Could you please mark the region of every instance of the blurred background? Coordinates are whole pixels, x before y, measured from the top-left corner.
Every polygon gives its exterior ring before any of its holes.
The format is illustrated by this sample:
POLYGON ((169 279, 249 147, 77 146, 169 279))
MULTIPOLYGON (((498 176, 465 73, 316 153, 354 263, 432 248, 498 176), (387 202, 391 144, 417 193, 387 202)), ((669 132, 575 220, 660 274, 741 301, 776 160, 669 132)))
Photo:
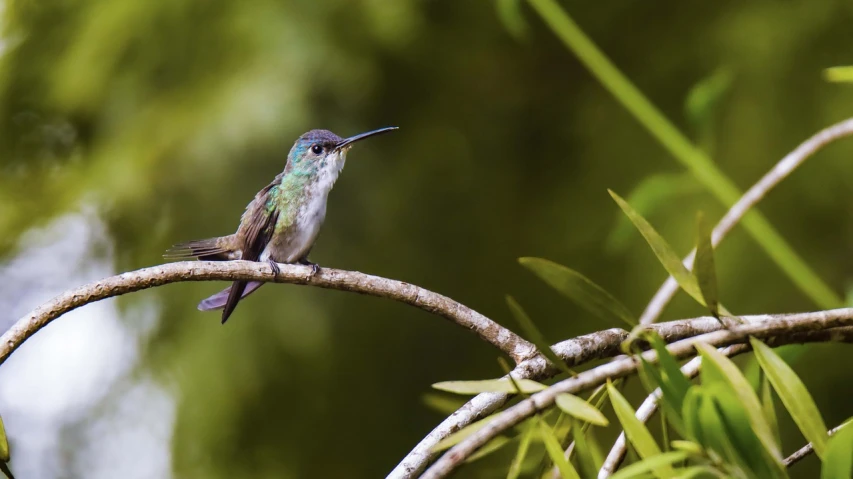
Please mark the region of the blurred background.
MULTIPOLYGON (((4 328, 59 292, 95 279, 160 263, 163 250, 177 242, 232 233, 247 202, 282 169, 294 138, 312 128, 329 128, 343 137, 391 124, 401 130, 357 145, 330 199, 328 216, 311 259, 321 265, 400 279, 449 296, 516 330, 503 297, 514 294, 551 342, 609 327, 549 289, 516 263, 519 256, 545 257, 581 271, 613 293, 638 315, 666 275, 640 236, 622 221, 607 187, 627 197, 682 254, 691 249, 698 209, 717 221, 726 209, 613 98, 529 7, 490 2, 330 0, 308 2, 172 0, 124 1, 4 1, 0 84, 0 327, 4 328)), ((197 312, 196 302, 226 285, 206 282, 170 285, 87 306, 48 326, 0 368, 0 408, 12 446, 12 468, 20 478, 285 477, 382 477, 446 415, 447 398, 424 400, 434 381, 499 377, 498 351, 444 319, 388 300, 290 285, 268 286, 244 302, 223 328, 216 313, 197 312)), ((826 82, 824 68, 853 63, 853 4, 839 0, 560 3, 624 73, 742 189, 746 189, 796 145, 823 127, 853 115, 853 86, 826 82)), ((760 209, 790 245, 840 299, 853 283, 853 143, 851 138, 826 147, 762 202, 760 209)), ((717 250, 722 302, 738 314, 820 310, 740 227, 717 250)), ((794 362, 831 426, 853 415, 849 346, 810 346, 794 362)), ((467 467, 459 477, 503 475, 510 451, 467 467)), ((702 315, 702 309, 681 292, 663 319, 702 315)), ((786 453, 804 442, 787 416, 782 423, 786 453)), ((792 469, 795 477, 814 477, 818 462, 814 457, 792 469)), ((628 398, 639 401, 641 388, 631 385, 628 398)))

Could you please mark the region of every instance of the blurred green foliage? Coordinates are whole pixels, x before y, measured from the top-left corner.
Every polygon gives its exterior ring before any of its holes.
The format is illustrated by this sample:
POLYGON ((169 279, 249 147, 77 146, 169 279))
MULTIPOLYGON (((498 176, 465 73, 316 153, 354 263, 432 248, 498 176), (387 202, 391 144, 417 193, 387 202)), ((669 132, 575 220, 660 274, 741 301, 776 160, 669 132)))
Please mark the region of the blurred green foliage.
MULTIPOLYGON (((547 338, 564 338, 611 326, 557 296, 515 263, 521 255, 548 258, 586 273, 637 314, 666 275, 637 233, 609 254, 605 242, 619 213, 605 190, 630 191, 654 175, 682 175, 670 156, 567 50, 526 3, 327 0, 313 2, 166 0, 111 2, 102 0, 5 2, 0 73, 0 256, 13 257, 22 233, 85 206, 93 206, 108 225, 117 249, 116 272, 157 264, 163 249, 178 241, 230 233, 251 196, 281 170, 292 140, 310 128, 327 128, 344 135, 392 124, 401 131, 357 148, 330 199, 329 214, 312 259, 322 265, 358 270, 408 281, 448 295, 513 328, 514 322, 503 301, 504 292, 518 297, 547 338)), ((386 473, 443 417, 420 402, 431 383, 448 378, 497 377, 493 350, 468 332, 409 307, 360 296, 288 286, 270 287, 246 300, 228 326, 194 309, 198 300, 222 286, 201 283, 163 287, 119 300, 162 305, 158 331, 145 346, 144 368, 155 372, 179 402, 172 445, 175 477, 376 477, 386 473)), ((824 81, 824 68, 851 63, 853 7, 841 0, 784 2, 667 2, 561 3, 592 39, 657 108, 695 143, 739 189, 746 189, 790 149, 820 128, 853 114, 853 87, 824 81), (712 136, 694 129, 683 111, 694 87, 725 66, 731 81, 714 105, 712 136)), ((762 202, 761 210, 797 254, 837 293, 851 281, 853 229, 848 197, 853 189, 853 140, 826 148, 762 202)), ((804 310, 816 308, 740 229, 716 251, 720 295, 734 313, 804 310)), ((686 180, 656 204, 649 219, 682 256, 693 246, 695 212, 701 208, 713 222, 724 213, 718 201, 686 180)), ((850 416, 850 371, 822 366, 848 356, 841 345, 815 348, 796 365, 829 425, 850 416)), ((681 293, 665 317, 703 314, 703 309, 681 293)), ((785 451, 803 442, 790 418, 779 417, 785 451)), ((465 467, 462 476, 490 475, 495 464, 482 460, 465 467)), ((814 458, 793 469, 794 476, 814 477, 818 468, 814 458)), ((502 447, 508 465, 515 452, 502 447)))

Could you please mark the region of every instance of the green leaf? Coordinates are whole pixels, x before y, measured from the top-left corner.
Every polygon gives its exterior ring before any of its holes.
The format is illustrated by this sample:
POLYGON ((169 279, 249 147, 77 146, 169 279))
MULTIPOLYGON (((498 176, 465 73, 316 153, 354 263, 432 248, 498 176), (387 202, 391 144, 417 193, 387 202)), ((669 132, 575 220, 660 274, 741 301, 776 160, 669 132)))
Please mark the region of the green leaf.
POLYGON ((601 411, 590 404, 586 401, 576 396, 565 393, 556 396, 556 403, 559 408, 566 413, 576 418, 588 423, 600 426, 606 426, 609 424, 606 418, 601 411))
POLYGON ((760 402, 750 384, 731 360, 724 356, 714 348, 704 343, 697 343, 696 348, 703 357, 702 371, 704 384, 706 372, 722 384, 727 385, 729 392, 738 399, 745 411, 755 434, 772 459, 781 467, 782 459, 781 453, 771 429, 764 415, 760 402))
POLYGON ((458 410, 461 406, 465 404, 465 400, 456 397, 452 397, 438 393, 427 393, 422 396, 421 400, 424 405, 433 410, 445 415, 449 415, 458 410))
POLYGON ((717 281, 713 247, 711 237, 712 232, 710 226, 701 212, 697 214, 697 244, 693 272, 706 305, 713 316, 719 318, 719 307, 717 281))
POLYGON ((673 449, 684 451, 692 455, 698 456, 702 456, 704 453, 703 449, 701 445, 695 442, 687 440, 674 440, 670 443, 673 449))
POLYGON ((681 408, 683 401, 680 403, 674 399, 675 395, 671 390, 671 385, 664 381, 660 371, 653 365, 645 360, 642 356, 638 356, 641 362, 641 366, 638 371, 638 375, 649 393, 653 393, 655 389, 660 388, 663 395, 659 402, 666 416, 667 422, 679 435, 684 436, 685 432, 684 425, 681 416, 681 408))
MULTIPOLYGON (((664 467, 668 467, 675 463, 683 460, 687 458, 688 454, 682 451, 674 451, 656 455, 630 465, 621 469, 611 476, 611 479, 626 479, 633 478, 640 474, 658 470, 664 467)), ((671 475, 665 477, 674 477, 671 475)))
POLYGON ((0 418, 0 461, 5 463, 10 461, 10 450, 9 445, 2 418, 0 418))
POLYGON ((661 369, 661 373, 663 377, 663 381, 670 393, 673 406, 680 411, 681 410, 684 398, 691 385, 689 380, 685 377, 681 370, 678 362, 672 354, 667 350, 666 345, 662 338, 654 330, 649 330, 642 336, 650 344, 657 354, 658 358, 658 363, 661 369))
MULTIPOLYGON (((645 217, 649 217, 665 205, 677 204, 682 197, 701 192, 702 188, 694 176, 688 173, 671 173, 667 172, 654 174, 644 177, 625 199, 637 212, 645 217)), ((606 240, 605 249, 611 254, 624 252, 633 238, 634 228, 630 220, 624 214, 619 214, 615 225, 606 240)))
POLYGON ((600 451, 591 431, 584 431, 581 423, 574 421, 571 428, 574 443, 574 447, 573 451, 577 458, 583 477, 596 477, 597 473, 600 469, 603 462, 600 451), (589 439, 586 435, 589 434, 589 439))
POLYGON ((431 452, 439 452, 450 448, 457 444, 481 429, 494 419, 494 416, 489 416, 466 426, 459 430, 447 436, 431 448, 431 452))
POLYGON ((821 472, 821 479, 831 479, 848 478, 853 477, 853 447, 853 423, 848 419, 848 423, 836 432, 829 440, 824 453, 823 462, 821 472))
POLYGON ((608 322, 623 322, 632 327, 637 325, 637 320, 625 306, 605 290, 577 271, 541 258, 524 257, 519 259, 519 263, 533 272, 549 285, 570 299, 589 312, 608 322))
POLYGON ((712 74, 704 78, 693 86, 689 92, 685 101, 685 110, 688 120, 699 128, 704 128, 711 123, 716 107, 720 104, 721 100, 729 90, 732 84, 733 76, 730 69, 725 68, 719 68, 712 74))
POLYGON ((571 371, 563 360, 551 349, 550 345, 529 317, 517 302, 511 296, 507 296, 506 301, 513 315, 519 324, 528 340, 534 343, 538 351, 548 359, 554 365, 564 372, 573 375, 575 374, 571 371))
POLYGON ((726 476, 710 466, 704 465, 699 466, 694 466, 681 469, 678 470, 678 475, 675 476, 675 479, 717 479, 726 476))
POLYGON ((705 305, 703 297, 695 278, 683 264, 680 258, 662 236, 641 216, 626 202, 612 190, 608 190, 609 193, 645 239, 664 268, 675 280, 683 290, 701 304, 705 305))
POLYGON ((525 422, 526 426, 521 436, 519 447, 508 472, 507 479, 517 479, 521 471, 525 459, 529 450, 530 443, 536 429, 538 419, 531 419, 525 422))
POLYGON ((467 458, 464 462, 469 463, 482 458, 500 449, 511 441, 507 436, 497 436, 491 440, 474 453, 467 458))
POLYGON ((779 431, 778 422, 774 404, 772 388, 766 374, 761 374, 760 388, 759 391, 762 405, 762 409, 773 434, 777 439, 781 439, 779 431))
MULTIPOLYGON (((463 381, 446 381, 433 384, 432 387, 439 390, 457 394, 470 395, 474 395, 487 392, 492 393, 504 393, 513 394, 517 392, 515 387, 511 381, 507 378, 498 378, 500 379, 463 381)), ((526 379, 516 379, 515 381, 521 389, 522 393, 533 393, 541 391, 547 388, 547 386, 532 380, 526 379)))
POLYGON ((792 369, 769 347, 762 342, 751 337, 750 342, 762 369, 796 424, 797 424, 806 439, 812 443, 816 454, 822 459, 828 439, 827 428, 816 405, 806 387, 792 369))
POLYGON ((548 454, 552 461, 557 467, 563 479, 581 479, 575 469, 566 459, 562 448, 559 441, 553 431, 543 419, 539 418, 540 434, 548 454))
POLYGON ((825 80, 830 82, 847 83, 853 82, 853 66, 838 66, 836 67, 831 67, 824 70, 824 76, 825 80))
POLYGON ((524 39, 528 30, 528 26, 523 16, 521 9, 521 0, 496 0, 496 6, 497 14, 501 22, 510 34, 517 39, 524 39))
MULTIPOLYGON (((641 421, 636 418, 634 410, 628 402, 608 380, 607 390, 610 397, 613 408, 625 432, 627 438, 642 459, 647 459, 661 454, 661 451, 648 429, 641 421)), ((672 477, 673 473, 672 469, 668 466, 655 467, 655 474, 659 477, 672 477)))

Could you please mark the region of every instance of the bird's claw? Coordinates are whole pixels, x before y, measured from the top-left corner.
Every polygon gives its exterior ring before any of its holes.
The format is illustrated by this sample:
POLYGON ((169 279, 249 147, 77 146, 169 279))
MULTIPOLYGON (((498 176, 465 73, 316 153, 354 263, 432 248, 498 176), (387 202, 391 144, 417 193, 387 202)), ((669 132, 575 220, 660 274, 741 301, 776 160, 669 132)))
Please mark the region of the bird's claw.
POLYGON ((309 266, 311 267, 311 271, 308 275, 306 279, 308 281, 310 281, 320 270, 321 269, 319 265, 306 260, 306 261, 299 262, 304 265, 309 266))
POLYGON ((278 276, 280 273, 280 269, 278 265, 275 261, 271 260, 268 261, 268 262, 273 272, 273 276, 278 276))

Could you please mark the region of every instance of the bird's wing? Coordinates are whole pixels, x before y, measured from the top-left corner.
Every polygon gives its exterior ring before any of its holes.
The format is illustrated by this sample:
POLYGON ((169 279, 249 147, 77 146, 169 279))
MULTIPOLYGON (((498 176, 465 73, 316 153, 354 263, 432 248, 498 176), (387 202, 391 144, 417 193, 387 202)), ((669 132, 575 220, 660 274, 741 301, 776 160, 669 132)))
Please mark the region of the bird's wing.
POLYGON ((233 247, 233 236, 228 237, 221 237, 197 240, 176 244, 167 250, 163 256, 168 259, 189 258, 196 257, 202 259, 226 259, 231 252, 233 247))
POLYGON ((258 193, 253 201, 249 206, 243 216, 238 234, 243 239, 242 260, 257 261, 272 237, 279 214, 279 210, 276 205, 270 205, 271 196, 279 183, 273 182, 258 193))

